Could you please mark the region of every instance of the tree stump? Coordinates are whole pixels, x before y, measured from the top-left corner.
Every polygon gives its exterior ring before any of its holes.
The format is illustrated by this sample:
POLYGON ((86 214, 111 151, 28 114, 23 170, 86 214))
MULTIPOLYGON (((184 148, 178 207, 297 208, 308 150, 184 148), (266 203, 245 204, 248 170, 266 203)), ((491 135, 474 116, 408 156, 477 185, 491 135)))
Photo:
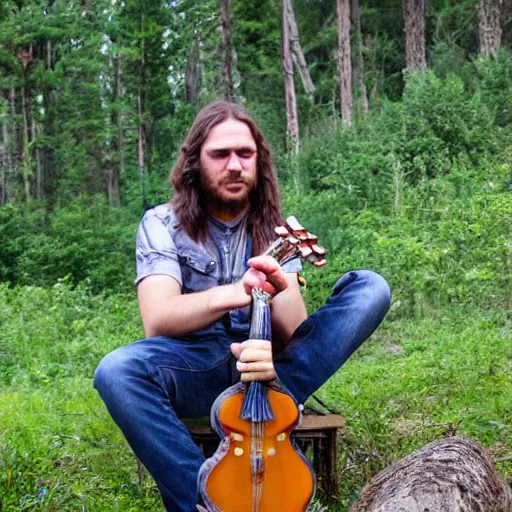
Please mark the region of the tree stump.
POLYGON ((483 448, 471 440, 454 437, 433 442, 400 460, 374 477, 372 481, 363 488, 359 497, 353 505, 352 512, 512 512, 512 494, 510 488, 499 476, 494 469, 483 448))

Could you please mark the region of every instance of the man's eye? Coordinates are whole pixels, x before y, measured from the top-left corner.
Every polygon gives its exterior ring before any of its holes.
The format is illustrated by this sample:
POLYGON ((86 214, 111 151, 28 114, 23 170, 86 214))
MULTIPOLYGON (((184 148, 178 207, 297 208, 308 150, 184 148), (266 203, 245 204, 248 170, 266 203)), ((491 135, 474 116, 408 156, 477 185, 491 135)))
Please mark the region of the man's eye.
POLYGON ((216 151, 211 155, 215 158, 221 159, 227 157, 229 153, 225 151, 216 151))
POLYGON ((249 149, 245 149, 237 152, 237 155, 241 158, 250 158, 254 153, 255 152, 249 149))

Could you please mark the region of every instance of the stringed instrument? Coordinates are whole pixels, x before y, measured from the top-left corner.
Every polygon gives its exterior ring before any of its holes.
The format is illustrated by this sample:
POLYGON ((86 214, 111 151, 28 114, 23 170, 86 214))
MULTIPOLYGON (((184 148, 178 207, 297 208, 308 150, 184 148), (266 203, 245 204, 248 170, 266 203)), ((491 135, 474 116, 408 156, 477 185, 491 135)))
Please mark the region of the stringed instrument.
MULTIPOLYGON (((214 402, 211 412, 211 425, 221 439, 221 443, 213 456, 205 461, 200 470, 198 481, 200 492, 208 512, 304 512, 313 498, 316 484, 314 472, 309 461, 295 445, 290 436, 300 421, 301 415, 297 402, 278 381, 266 382, 238 383, 224 391, 214 402)), ((298 256, 318 267, 325 265, 325 250, 317 244, 317 237, 304 229, 294 217, 288 217, 286 225, 275 228, 278 239, 263 253, 275 258, 281 265, 298 256)), ((252 315, 249 338, 271 340, 270 294, 258 289, 252 289, 252 315)))

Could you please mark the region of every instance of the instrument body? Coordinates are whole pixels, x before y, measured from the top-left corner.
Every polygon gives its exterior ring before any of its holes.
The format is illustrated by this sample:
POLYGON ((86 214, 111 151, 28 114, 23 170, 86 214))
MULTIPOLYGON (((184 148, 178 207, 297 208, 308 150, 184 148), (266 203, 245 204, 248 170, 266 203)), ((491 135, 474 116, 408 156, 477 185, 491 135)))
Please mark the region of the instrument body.
MULTIPOLYGON (((301 413, 295 400, 280 383, 269 382, 238 383, 224 391, 214 402, 211 412, 211 425, 222 440, 215 454, 201 466, 198 480, 200 493, 209 512, 301 512, 306 510, 313 498, 316 484, 314 472, 310 463, 294 443, 291 434, 301 420, 301 413)), ((282 227, 275 229, 280 238, 265 252, 275 257, 281 263, 298 255, 308 259, 318 266, 325 264, 324 250, 316 245, 316 237, 305 231, 294 218, 290 218, 285 232, 282 227), (307 234, 307 245, 294 235, 298 232, 307 234), (301 229, 295 230, 290 224, 301 229)), ((253 307, 249 338, 271 340, 270 295, 256 288, 252 293, 253 307)))

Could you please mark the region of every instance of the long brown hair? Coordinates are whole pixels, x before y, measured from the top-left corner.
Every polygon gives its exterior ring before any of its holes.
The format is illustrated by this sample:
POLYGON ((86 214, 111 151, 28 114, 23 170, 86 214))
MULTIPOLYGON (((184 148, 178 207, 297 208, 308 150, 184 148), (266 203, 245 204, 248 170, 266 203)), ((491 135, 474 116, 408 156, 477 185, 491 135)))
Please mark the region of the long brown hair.
POLYGON ((270 151, 256 124, 246 110, 239 105, 219 99, 205 107, 199 112, 180 149, 179 156, 171 171, 169 179, 175 192, 171 202, 181 226, 194 241, 205 240, 207 233, 207 213, 201 181, 200 158, 201 147, 213 128, 220 123, 230 119, 243 122, 249 127, 257 147, 257 184, 255 189, 250 192, 250 207, 248 221, 248 229, 253 241, 253 255, 261 254, 275 237, 272 229, 282 223, 280 211, 280 198, 276 172, 270 151))

